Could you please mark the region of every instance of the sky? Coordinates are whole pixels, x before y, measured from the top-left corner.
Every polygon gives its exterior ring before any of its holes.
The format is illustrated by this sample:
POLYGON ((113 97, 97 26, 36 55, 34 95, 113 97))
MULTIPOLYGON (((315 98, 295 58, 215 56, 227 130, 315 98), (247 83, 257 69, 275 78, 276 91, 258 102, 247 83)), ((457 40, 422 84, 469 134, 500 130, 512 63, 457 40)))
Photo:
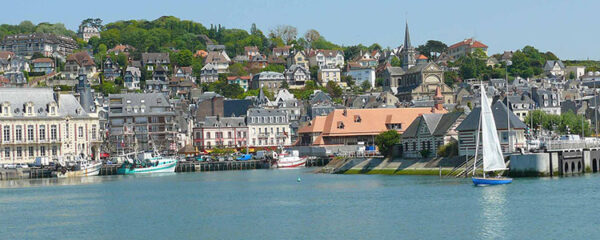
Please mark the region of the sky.
POLYGON ((144 1, 116 0, 87 1, 77 0, 0 0, 7 9, 0 16, 0 24, 17 24, 24 20, 29 20, 36 24, 40 22, 61 22, 74 31, 84 18, 101 18, 106 23, 120 20, 139 19, 153 20, 162 16, 174 16, 184 20, 193 20, 207 26, 218 23, 228 28, 238 28, 248 30, 253 22, 266 34, 277 25, 291 25, 297 27, 300 35, 310 29, 315 29, 329 41, 346 46, 361 43, 367 46, 375 42, 384 47, 397 47, 403 43, 405 22, 408 21, 413 46, 424 44, 428 39, 439 40, 449 45, 473 37, 489 46, 488 54, 501 53, 506 50, 518 50, 529 44, 544 52, 551 51, 561 59, 600 60, 600 47, 596 47, 600 34, 596 16, 600 5, 600 1, 518 0, 484 1, 369 0, 365 1, 353 0, 340 1, 320 0, 289 0, 283 1, 261 0, 169 0, 165 1, 149 0, 144 1))

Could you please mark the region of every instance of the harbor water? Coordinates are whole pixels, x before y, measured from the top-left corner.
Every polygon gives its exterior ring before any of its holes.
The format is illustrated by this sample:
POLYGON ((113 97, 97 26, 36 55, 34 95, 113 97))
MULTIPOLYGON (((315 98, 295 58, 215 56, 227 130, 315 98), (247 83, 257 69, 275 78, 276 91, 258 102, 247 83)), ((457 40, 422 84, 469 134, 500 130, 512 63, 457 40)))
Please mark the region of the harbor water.
POLYGON ((600 199, 600 175, 560 178, 529 178, 517 179, 511 185, 484 187, 473 187, 470 179, 446 179, 430 176, 344 175, 314 174, 311 169, 291 170, 261 170, 126 176, 103 176, 80 178, 0 181, 0 239, 451 239, 596 239, 600 234, 600 220, 595 209, 600 199))

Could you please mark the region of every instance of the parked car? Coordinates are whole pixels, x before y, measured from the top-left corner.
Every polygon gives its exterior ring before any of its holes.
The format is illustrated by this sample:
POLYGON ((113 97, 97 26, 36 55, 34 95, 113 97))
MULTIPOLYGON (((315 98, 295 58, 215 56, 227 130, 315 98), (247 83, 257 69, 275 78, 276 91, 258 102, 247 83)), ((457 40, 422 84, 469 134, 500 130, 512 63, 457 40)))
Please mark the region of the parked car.
POLYGON ((28 165, 23 163, 18 163, 20 164, 16 164, 16 168, 29 168, 29 166, 28 165))
POLYGON ((237 157, 236 160, 241 161, 247 161, 252 159, 252 155, 250 154, 244 154, 242 155, 237 157))

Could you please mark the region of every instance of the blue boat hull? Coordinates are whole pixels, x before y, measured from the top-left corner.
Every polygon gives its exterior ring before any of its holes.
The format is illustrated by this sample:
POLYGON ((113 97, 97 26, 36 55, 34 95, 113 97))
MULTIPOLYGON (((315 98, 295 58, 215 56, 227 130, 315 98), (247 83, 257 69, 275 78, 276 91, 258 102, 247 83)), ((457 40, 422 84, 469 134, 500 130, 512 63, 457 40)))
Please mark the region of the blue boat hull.
POLYGON ((473 177, 472 180, 474 184, 475 185, 477 186, 482 185, 495 185, 508 184, 512 183, 512 178, 481 178, 473 177))

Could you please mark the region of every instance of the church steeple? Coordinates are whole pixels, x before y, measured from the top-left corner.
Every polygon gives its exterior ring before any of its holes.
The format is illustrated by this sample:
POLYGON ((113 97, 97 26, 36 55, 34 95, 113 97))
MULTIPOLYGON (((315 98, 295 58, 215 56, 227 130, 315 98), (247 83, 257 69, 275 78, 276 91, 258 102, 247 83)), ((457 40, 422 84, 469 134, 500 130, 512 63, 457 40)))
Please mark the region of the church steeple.
POLYGON ((416 65, 416 52, 415 48, 411 45, 410 38, 408 23, 409 22, 406 22, 405 33, 404 46, 402 50, 402 66, 405 71, 412 67, 416 65))
POLYGON ((408 22, 406 22, 405 31, 404 48, 412 48, 411 41, 410 43, 410 38, 408 22))

